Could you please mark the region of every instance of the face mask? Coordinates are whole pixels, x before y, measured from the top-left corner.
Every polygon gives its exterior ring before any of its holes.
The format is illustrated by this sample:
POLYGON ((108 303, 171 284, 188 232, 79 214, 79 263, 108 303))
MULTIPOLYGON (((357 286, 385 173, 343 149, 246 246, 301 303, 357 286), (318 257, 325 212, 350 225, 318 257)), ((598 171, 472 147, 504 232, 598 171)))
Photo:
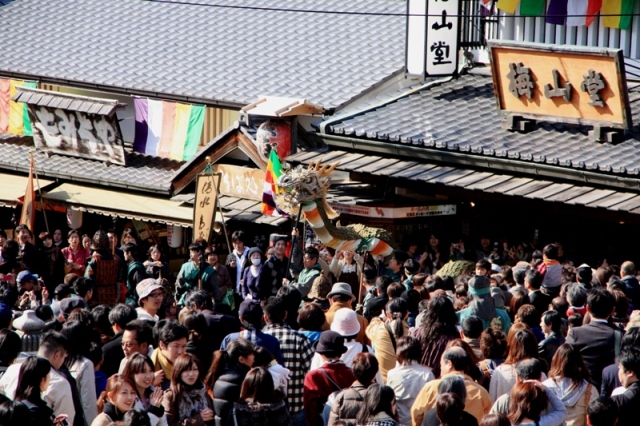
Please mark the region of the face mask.
POLYGON ((261 259, 251 259, 252 264, 256 266, 260 265, 261 261, 261 259))

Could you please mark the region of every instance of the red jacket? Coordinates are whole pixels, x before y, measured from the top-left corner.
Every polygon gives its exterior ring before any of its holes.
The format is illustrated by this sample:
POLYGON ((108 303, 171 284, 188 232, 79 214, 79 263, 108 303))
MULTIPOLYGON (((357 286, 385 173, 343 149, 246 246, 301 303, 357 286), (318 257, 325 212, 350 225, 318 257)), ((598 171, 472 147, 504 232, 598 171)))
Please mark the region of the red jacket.
POLYGON ((303 398, 305 418, 308 426, 322 426, 321 417, 323 405, 331 394, 336 391, 347 388, 356 380, 350 368, 340 361, 325 362, 319 369, 309 371, 305 377, 303 398))

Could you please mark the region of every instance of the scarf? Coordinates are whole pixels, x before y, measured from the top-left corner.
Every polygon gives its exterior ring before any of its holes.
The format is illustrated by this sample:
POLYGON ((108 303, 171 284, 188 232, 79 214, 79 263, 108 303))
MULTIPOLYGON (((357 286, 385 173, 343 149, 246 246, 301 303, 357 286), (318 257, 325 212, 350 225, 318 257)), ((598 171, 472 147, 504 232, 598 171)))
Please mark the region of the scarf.
POLYGON ((125 413, 121 413, 112 403, 107 401, 104 406, 103 409, 103 413, 107 415, 111 420, 113 422, 115 422, 122 421, 123 417, 124 417, 125 413))
POLYGON ((195 384, 192 389, 182 393, 182 396, 179 408, 179 416, 180 422, 196 415, 205 408, 211 408, 207 399, 206 388, 202 382, 200 382, 195 384))
POLYGON ((157 372, 160 368, 164 373, 165 379, 170 380, 172 374, 173 366, 172 362, 165 357, 161 352, 160 348, 156 348, 151 355, 151 359, 157 372))

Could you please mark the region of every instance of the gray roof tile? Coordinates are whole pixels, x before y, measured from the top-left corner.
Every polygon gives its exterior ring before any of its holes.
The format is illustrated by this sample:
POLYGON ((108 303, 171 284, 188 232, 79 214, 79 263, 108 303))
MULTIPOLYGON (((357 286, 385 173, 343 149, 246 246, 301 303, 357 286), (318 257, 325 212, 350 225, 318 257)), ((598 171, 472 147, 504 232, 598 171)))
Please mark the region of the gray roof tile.
POLYGON ((491 77, 468 74, 450 82, 431 87, 370 110, 339 119, 331 118, 326 128, 327 133, 352 137, 372 139, 390 143, 421 145, 428 150, 458 151, 474 155, 489 157, 499 157, 534 163, 543 163, 610 174, 619 174, 637 176, 640 172, 640 90, 631 90, 629 96, 634 126, 619 144, 599 143, 590 139, 587 133, 589 127, 537 121, 530 133, 509 132, 501 127, 502 119, 496 110, 491 77))
POLYGON ((37 5, 29 0, 16 0, 0 7, 0 71, 38 75, 80 83, 186 96, 237 105, 247 105, 259 95, 274 95, 306 98, 327 108, 340 106, 403 67, 406 3, 396 0, 320 0, 312 2, 305 0, 200 0, 204 5, 174 4, 137 0, 38 0, 37 5), (211 5, 238 5, 251 7, 382 13, 388 16, 320 13, 308 13, 215 7, 211 5), (15 30, 15 22, 20 22, 20 31, 15 30))

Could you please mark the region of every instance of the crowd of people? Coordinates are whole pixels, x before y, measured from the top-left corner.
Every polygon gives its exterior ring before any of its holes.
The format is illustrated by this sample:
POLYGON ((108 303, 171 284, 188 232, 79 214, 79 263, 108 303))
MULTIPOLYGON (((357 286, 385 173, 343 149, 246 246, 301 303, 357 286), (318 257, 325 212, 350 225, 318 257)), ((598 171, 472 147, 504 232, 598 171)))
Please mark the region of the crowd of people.
POLYGON ((633 404, 640 400, 640 311, 640 287, 632 261, 616 266, 574 265, 554 242, 537 251, 502 251, 483 239, 477 251, 465 250, 461 240, 442 253, 433 234, 422 254, 415 243, 385 259, 325 247, 320 243, 300 246, 295 228, 291 236, 273 235, 268 248, 250 247, 242 230, 232 233, 233 250, 222 265, 217 248, 199 240, 189 246, 189 257, 173 280, 159 245, 150 246, 143 261, 134 231, 125 230, 120 247, 116 233, 98 231, 90 238, 72 229, 63 243, 61 231, 40 234, 37 245, 31 230, 20 224, 11 238, 0 232, 0 424, 44 426, 202 426, 225 425, 394 426, 622 426, 635 425, 633 404), (114 291, 104 293, 104 276, 112 276, 114 291), (102 275, 105 264, 117 265, 112 275, 102 275), (102 303, 107 294, 114 303, 102 303))

